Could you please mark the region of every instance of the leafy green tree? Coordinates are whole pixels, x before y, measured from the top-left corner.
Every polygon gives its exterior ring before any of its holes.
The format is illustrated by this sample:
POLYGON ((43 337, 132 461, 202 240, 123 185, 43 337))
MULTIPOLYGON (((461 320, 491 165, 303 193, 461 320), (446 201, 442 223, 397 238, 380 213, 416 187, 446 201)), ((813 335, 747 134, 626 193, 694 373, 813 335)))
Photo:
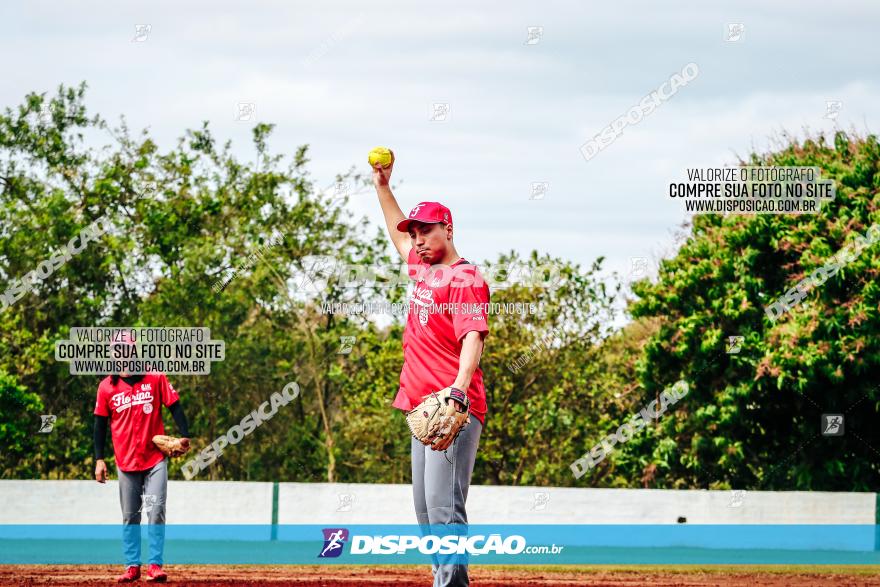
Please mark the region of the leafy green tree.
MULTIPOLYGON (((206 377, 172 376, 191 422, 196 450, 205 446, 290 382, 299 383, 301 395, 201 474, 206 479, 409 482, 409 436, 402 415, 391 407, 402 362, 402 319, 328 313, 328 302, 405 302, 406 285, 350 281, 336 273, 319 271, 324 259, 360 267, 398 264, 379 227, 370 227, 310 180, 306 145, 278 155, 270 147, 272 125, 256 124, 252 134, 252 158, 234 157, 230 143, 219 145, 207 125, 185 132, 173 147, 162 150, 146 132, 131 133, 123 121, 114 126, 86 111, 84 86, 60 89, 54 97, 32 94, 0 116, 0 293, 9 291, 48 259, 63 261, 0 306, 0 464, 4 477, 90 478, 92 413, 98 377, 70 376, 67 365, 54 360, 54 342, 68 337, 72 326, 205 326, 226 343, 226 358, 206 377), (100 219, 110 228, 77 254, 66 255, 64 245, 100 219), (35 434, 40 413, 59 416, 52 434, 35 434), (355 337, 350 353, 340 350, 342 337, 355 337)), ((820 136, 750 160, 751 165, 816 165, 837 184, 837 199, 816 215, 697 216, 680 251, 661 263, 658 280, 635 284, 631 324, 612 330, 617 291, 602 274, 602 258, 586 268, 534 251, 524 259, 512 252, 479 265, 492 281, 492 301, 536 311, 493 314, 482 362, 490 407, 474 475, 474 483, 611 486, 863 490, 876 487, 880 434, 872 424, 880 407, 877 334, 879 247, 871 247, 774 323, 763 309, 877 222, 880 149, 874 136, 859 138, 837 133, 831 146, 820 136), (680 378, 689 382, 689 394, 579 480, 569 465, 680 378), (823 438, 818 428, 821 413, 845 414, 845 435, 823 438), (508 283, 501 268, 512 264, 538 280, 508 283), (726 353, 727 336, 745 337, 739 354, 726 353)), ((357 189, 366 179, 351 169, 335 179, 357 189)))
POLYGON ((39 396, 29 391, 17 382, 14 376, 0 370, 0 445, 3 449, 0 453, 0 470, 4 479, 10 477, 18 462, 24 457, 34 452, 38 442, 38 433, 41 414, 44 406, 39 396))
MULTIPOLYGON (((514 252, 500 256, 497 262, 485 264, 487 273, 494 274, 497 266, 524 266, 527 270, 508 276, 511 285, 491 291, 493 301, 508 306, 520 303, 527 313, 505 312, 490 317, 490 331, 482 361, 487 391, 488 413, 474 475, 482 481, 500 484, 569 485, 573 480, 568 464, 583 453, 583 440, 607 415, 609 408, 604 402, 608 379, 595 379, 595 353, 602 338, 608 334, 615 291, 609 291, 600 275, 601 258, 585 271, 578 265, 534 252, 524 261, 514 252)), ((504 285, 507 281, 505 274, 500 272, 497 279, 504 285)))
MULTIPOLYGON (((382 258, 380 243, 312 184, 306 171, 307 147, 297 147, 290 162, 268 150, 271 125, 257 124, 253 131, 255 162, 240 162, 231 153, 231 145, 218 146, 207 125, 186 133, 172 150, 162 151, 145 131, 134 138, 123 122, 115 127, 85 111, 83 87, 61 88, 54 98, 31 93, 22 105, 0 115, 0 228, 0 275, 7 287, 39 265, 88 225, 103 218, 111 230, 35 284, 32 290, 0 312, 0 369, 16 374, 22 385, 40 395, 51 412, 68 414, 51 441, 17 469, 32 474, 90 475, 92 411, 98 378, 70 376, 67 365, 54 361, 54 341, 68 337, 70 325, 205 326, 227 343, 228 361, 214 365, 212 377, 172 377, 192 421, 197 447, 224 432, 289 381, 304 377, 303 388, 319 381, 328 341, 315 338, 319 331, 329 340, 335 330, 346 330, 345 319, 334 319, 305 310, 319 297, 339 295, 331 286, 320 292, 303 292, 299 278, 313 255, 332 255, 353 262, 371 263, 382 258), (93 143, 105 139, 101 149, 84 145, 87 134, 93 143)), ((300 474, 333 478, 333 440, 340 401, 333 387, 302 394, 301 408, 290 408, 256 432, 266 449, 262 453, 275 464, 297 453, 300 474), (291 425, 290 438, 312 439, 281 455, 292 444, 272 441, 287 434, 283 424, 291 425)), ((211 477, 275 478, 277 467, 254 470, 252 453, 231 450, 206 474, 211 477)), ((350 173, 336 179, 356 184, 363 179, 350 173)))
POLYGON ((870 247, 774 323, 763 309, 879 221, 880 149, 875 136, 852 137, 838 131, 831 145, 822 136, 792 143, 775 154, 753 155, 742 165, 819 166, 823 177, 835 180, 837 197, 816 215, 703 215, 695 217, 692 234, 676 256, 662 263, 657 282, 643 281, 633 288, 639 299, 631 306, 633 316, 657 318, 661 327, 646 347, 640 371, 642 402, 648 401, 680 377, 690 382, 690 393, 643 436, 627 443, 617 461, 611 459, 606 467, 624 467, 631 476, 644 476, 648 487, 676 487, 841 490, 874 490, 880 480, 876 458, 880 447, 880 430, 874 425, 880 406, 878 388, 878 322, 880 246, 870 247), (822 437, 819 421, 823 413, 845 414, 845 434, 840 437, 822 437), (727 336, 744 336, 743 348, 737 355, 726 352, 727 336))

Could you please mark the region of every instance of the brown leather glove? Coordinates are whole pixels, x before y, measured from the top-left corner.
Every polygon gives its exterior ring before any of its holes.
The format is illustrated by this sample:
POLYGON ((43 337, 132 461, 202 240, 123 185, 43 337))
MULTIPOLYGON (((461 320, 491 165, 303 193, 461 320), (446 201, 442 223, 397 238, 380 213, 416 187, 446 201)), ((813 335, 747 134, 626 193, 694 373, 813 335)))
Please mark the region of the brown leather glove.
POLYGON ((185 438, 179 438, 163 435, 155 435, 152 439, 153 443, 157 446, 162 453, 170 457, 176 457, 185 454, 189 451, 190 447, 189 439, 185 438))
POLYGON ((445 450, 452 444, 459 433, 470 421, 468 413, 468 407, 469 403, 465 392, 452 387, 448 387, 427 396, 416 408, 406 414, 407 422, 414 437, 427 446, 431 446, 432 450, 445 450))

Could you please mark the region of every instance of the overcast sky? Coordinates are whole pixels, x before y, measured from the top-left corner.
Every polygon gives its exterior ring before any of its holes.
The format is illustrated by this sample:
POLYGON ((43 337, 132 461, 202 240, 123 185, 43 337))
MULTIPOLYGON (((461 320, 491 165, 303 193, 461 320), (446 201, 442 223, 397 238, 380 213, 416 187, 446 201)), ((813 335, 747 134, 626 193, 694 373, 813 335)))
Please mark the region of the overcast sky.
MULTIPOLYGON (((634 256, 653 258, 670 247, 672 230, 685 218, 680 205, 665 196, 668 181, 683 177, 686 167, 732 164, 753 149, 767 150, 781 130, 797 135, 840 128, 876 132, 880 123, 879 6, 876 2, 736 2, 724 7, 703 1, 686 2, 370 2, 5 2, 0 5, 0 50, 5 57, 0 106, 18 105, 25 94, 88 81, 88 107, 111 121, 125 114, 132 129, 148 127, 163 147, 207 119, 220 139, 231 139, 241 157, 251 157, 250 122, 236 120, 237 103, 254 103, 256 120, 277 124, 272 149, 292 153, 299 144, 311 145, 310 170, 318 185, 330 185, 335 174, 364 163, 370 147, 385 144, 396 151, 397 196, 404 211, 421 200, 438 200, 452 208, 458 252, 476 263, 513 248, 525 253, 534 248, 587 265, 600 254, 608 257, 607 269, 628 273, 634 256), (580 146, 691 61, 699 66, 699 76, 588 162, 580 152, 580 146), (550 187, 542 199, 530 199, 533 182, 547 182, 550 187), (447 120, 434 120, 434 104, 448 104, 447 120), (826 101, 841 101, 836 121, 828 117, 826 101), (739 40, 727 40, 729 24, 743 24, 739 40), (528 27, 543 27, 529 42, 528 27)), ((367 192, 351 202, 352 212, 382 222, 375 194, 367 192)))

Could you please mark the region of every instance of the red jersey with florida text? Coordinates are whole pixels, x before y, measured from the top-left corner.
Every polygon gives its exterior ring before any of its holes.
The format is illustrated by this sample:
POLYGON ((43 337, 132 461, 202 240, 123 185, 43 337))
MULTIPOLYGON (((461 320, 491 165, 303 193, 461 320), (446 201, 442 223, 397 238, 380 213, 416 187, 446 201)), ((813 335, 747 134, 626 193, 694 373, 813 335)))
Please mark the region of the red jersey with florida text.
POLYGON ((145 375, 131 386, 119 377, 116 386, 112 385, 112 379, 109 375, 99 384, 94 414, 100 416, 109 416, 111 435, 117 464, 120 469, 127 472, 148 470, 164 459, 164 455, 152 441, 152 436, 164 434, 164 426, 161 413, 161 406, 170 406, 180 398, 163 373, 152 372, 145 375))
MULTIPOLYGON (((415 250, 411 248, 408 258, 410 278, 414 280, 409 299, 409 310, 403 337, 404 363, 400 378, 400 388, 392 406, 409 412, 430 393, 452 385, 458 373, 463 336, 472 331, 482 332, 484 339, 488 332, 487 316, 490 295, 488 286, 475 267, 462 258, 450 267, 438 266, 434 267, 421 261, 415 250)), ((484 423, 487 406, 482 370, 478 366, 467 390, 470 405, 469 412, 484 423)))

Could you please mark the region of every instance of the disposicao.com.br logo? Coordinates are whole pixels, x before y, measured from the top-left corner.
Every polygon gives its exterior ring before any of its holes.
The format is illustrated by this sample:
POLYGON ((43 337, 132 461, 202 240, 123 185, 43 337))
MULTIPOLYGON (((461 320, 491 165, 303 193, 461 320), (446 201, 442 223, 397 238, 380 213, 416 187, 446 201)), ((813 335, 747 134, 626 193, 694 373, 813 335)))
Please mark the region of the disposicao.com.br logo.
POLYGON ((333 558, 338 557, 342 554, 344 545, 349 536, 349 531, 344 528, 329 528, 322 530, 324 537, 324 544, 322 550, 317 557, 322 558, 333 558))
POLYGON ((324 529, 324 545, 318 558, 337 557, 342 553, 344 541, 350 541, 349 555, 404 555, 414 553, 426 555, 479 555, 560 554, 565 546, 550 545, 540 546, 528 546, 524 537, 520 535, 510 535, 503 538, 501 534, 493 533, 488 535, 441 535, 429 534, 421 536, 413 535, 353 535, 349 537, 348 530, 343 528, 324 529))

